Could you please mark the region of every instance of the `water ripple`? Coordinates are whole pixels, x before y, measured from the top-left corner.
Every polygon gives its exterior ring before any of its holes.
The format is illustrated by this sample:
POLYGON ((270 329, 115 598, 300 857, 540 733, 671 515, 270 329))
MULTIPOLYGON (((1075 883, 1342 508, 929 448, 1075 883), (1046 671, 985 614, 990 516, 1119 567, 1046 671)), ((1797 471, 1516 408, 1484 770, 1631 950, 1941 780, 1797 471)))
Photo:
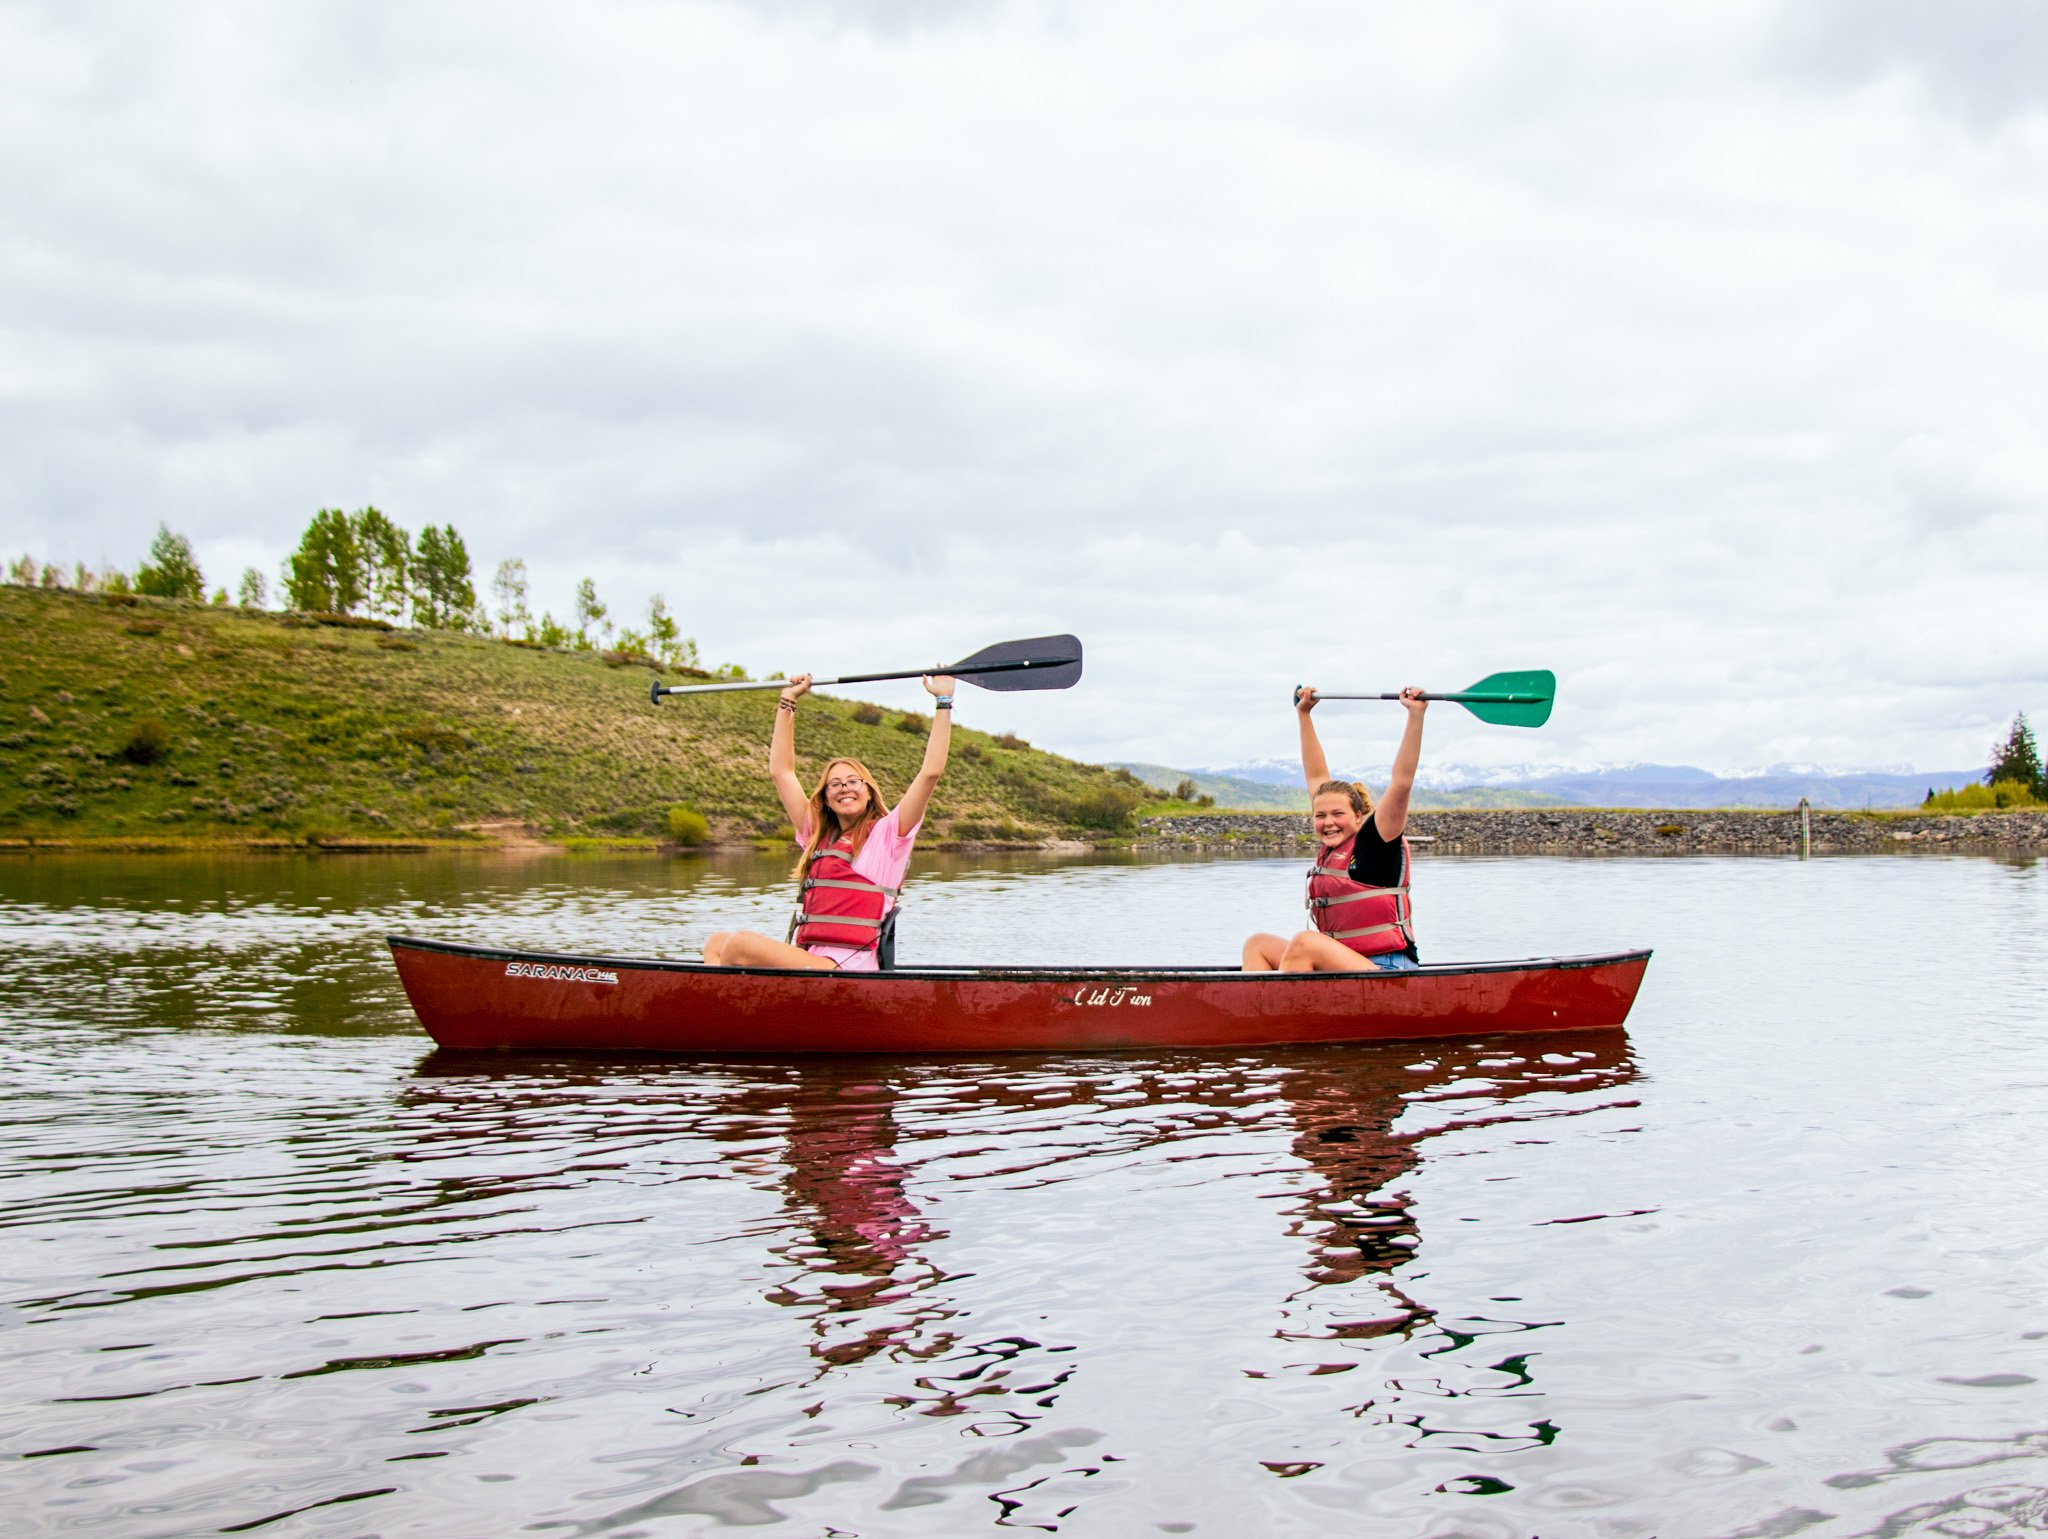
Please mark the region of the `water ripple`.
MULTIPOLYGON (((670 952, 715 918, 780 908, 780 860, 760 865, 222 862, 178 881, 170 868, 0 867, 0 932, 36 986, 0 1003, 0 1374, 0 1501, 43 1533, 708 1533, 736 1526, 797 1534, 1127 1533, 1880 1536, 2038 1533, 2048 1485, 2048 1262, 2035 1236, 2048 1082, 2023 1070, 2048 1043, 2038 998, 2048 929, 2036 872, 1981 862, 1431 862, 1444 944, 1508 955, 1531 912, 1556 916, 1557 947, 1654 938, 1661 954, 1631 1034, 1307 1052, 689 1064, 430 1054, 410 1023, 377 940, 383 930, 670 952), (1951 953, 1902 971, 1868 939, 1929 904, 1961 918, 1951 953)), ((1299 883, 1291 861, 937 872, 920 935, 933 954, 1077 954, 1156 908, 1166 917, 1125 946, 1209 953, 1241 917, 1299 883), (1214 906, 1217 935, 1182 927, 1214 906)))

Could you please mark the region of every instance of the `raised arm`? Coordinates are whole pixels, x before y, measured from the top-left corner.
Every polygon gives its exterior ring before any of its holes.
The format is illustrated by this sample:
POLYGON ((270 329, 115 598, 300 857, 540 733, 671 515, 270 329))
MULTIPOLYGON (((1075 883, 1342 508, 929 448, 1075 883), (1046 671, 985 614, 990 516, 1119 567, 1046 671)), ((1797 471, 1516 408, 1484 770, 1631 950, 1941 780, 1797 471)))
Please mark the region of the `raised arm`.
POLYGON ((808 798, 803 790, 795 770, 794 725, 797 700, 810 691, 811 674, 798 674, 780 691, 771 738, 769 761, 771 781, 793 829, 800 831, 808 812, 808 798))
POLYGON ((1295 707, 1298 717, 1302 765, 1307 786, 1312 795, 1316 788, 1330 779, 1327 758, 1312 723, 1311 713, 1318 699, 1312 686, 1300 686, 1295 692, 1295 707))
POLYGON ((1428 702, 1421 690, 1411 686, 1401 691, 1401 701, 1408 714, 1404 732, 1395 756, 1387 789, 1377 801, 1373 817, 1377 831, 1383 840, 1391 842, 1399 838, 1404 830, 1414 779, 1418 770, 1424 717, 1428 702))
POLYGON ((922 682, 926 690, 935 697, 932 727, 920 769, 894 810, 899 832, 907 837, 924 816, 933 793, 948 761, 955 679, 943 676, 925 676, 922 682))

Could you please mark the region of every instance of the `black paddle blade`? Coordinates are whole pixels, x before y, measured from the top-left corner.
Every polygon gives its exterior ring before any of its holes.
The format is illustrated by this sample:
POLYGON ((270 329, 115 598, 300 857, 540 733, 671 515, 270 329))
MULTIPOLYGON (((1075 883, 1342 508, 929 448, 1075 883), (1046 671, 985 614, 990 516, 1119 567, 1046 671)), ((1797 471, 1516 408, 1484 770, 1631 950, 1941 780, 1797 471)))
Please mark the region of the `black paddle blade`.
POLYGON ((1065 689, 1080 681, 1083 668, 1083 648, 1074 635, 1056 635, 1001 643, 985 648, 944 671, 986 690, 1002 692, 1065 689))

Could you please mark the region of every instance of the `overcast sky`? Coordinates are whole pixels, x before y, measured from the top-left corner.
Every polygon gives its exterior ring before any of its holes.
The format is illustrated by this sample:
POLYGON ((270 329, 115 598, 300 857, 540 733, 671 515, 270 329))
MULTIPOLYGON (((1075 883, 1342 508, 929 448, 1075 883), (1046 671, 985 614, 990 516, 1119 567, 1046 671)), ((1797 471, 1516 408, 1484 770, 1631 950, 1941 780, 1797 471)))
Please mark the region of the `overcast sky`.
MULTIPOLYGON (((2048 710, 2048 23, 2023 0, 1461 4, 752 0, 748 3, 0 4, 0 534, 8 553, 134 566, 160 519, 192 537, 210 580, 277 566, 315 508, 373 503, 409 526, 453 520, 482 570, 523 557, 540 605, 562 614, 579 575, 624 613, 660 589, 711 660, 833 673, 912 665, 1009 637, 1072 629, 1088 643, 1088 678, 1067 694, 965 697, 961 719, 1081 756, 1210 765, 1292 752, 1289 688, 1455 687, 1502 667, 1554 667, 1560 705, 1541 734, 1431 713, 1433 760, 1947 767, 1980 763, 2015 709, 2048 710)), ((1367 764, 1391 751, 1396 708, 1358 704, 1326 724, 1335 757, 1367 764)))

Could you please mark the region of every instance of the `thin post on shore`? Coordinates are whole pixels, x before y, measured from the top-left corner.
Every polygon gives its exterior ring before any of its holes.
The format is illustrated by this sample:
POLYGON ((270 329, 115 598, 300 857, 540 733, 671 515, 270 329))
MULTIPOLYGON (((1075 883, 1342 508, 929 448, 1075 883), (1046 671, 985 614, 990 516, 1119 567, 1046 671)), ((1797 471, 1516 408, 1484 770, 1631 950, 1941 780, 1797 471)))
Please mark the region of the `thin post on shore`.
POLYGON ((1802 795, 1797 806, 1799 818, 1799 854, 1802 861, 1810 858, 1811 846, 1810 801, 1802 795))

